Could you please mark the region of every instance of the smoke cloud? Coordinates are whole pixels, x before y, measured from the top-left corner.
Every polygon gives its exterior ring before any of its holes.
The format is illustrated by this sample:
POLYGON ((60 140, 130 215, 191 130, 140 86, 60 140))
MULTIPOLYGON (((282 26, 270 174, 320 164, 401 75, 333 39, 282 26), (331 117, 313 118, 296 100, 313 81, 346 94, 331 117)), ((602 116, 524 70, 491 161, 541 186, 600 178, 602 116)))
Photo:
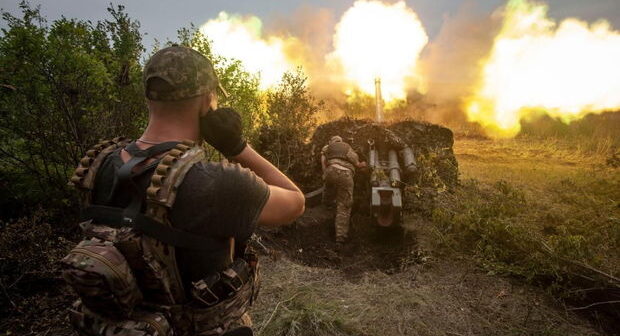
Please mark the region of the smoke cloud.
MULTIPOLYGON (((464 2, 455 14, 445 16, 438 34, 429 40, 424 26, 416 12, 403 1, 358 0, 339 17, 330 9, 303 5, 291 15, 272 18, 265 24, 255 17, 240 18, 223 14, 203 25, 209 38, 222 40, 222 50, 229 50, 231 55, 243 55, 248 58, 247 64, 259 69, 267 87, 275 85, 283 72, 301 67, 308 78, 309 87, 316 97, 326 102, 326 119, 337 118, 343 114, 372 117, 374 102, 374 78, 381 77, 386 107, 386 119, 417 118, 463 130, 478 130, 467 120, 474 120, 487 130, 504 120, 505 105, 515 105, 509 120, 518 126, 525 108, 536 108, 549 115, 575 115, 574 119, 593 112, 590 106, 617 106, 606 99, 585 99, 578 114, 564 108, 565 96, 576 97, 567 87, 574 89, 573 81, 565 78, 568 71, 558 66, 558 61, 572 55, 571 62, 581 66, 568 68, 576 71, 591 68, 580 64, 598 65, 616 56, 618 33, 605 23, 589 25, 574 19, 563 20, 556 30, 556 23, 546 17, 547 6, 526 0, 512 0, 491 14, 474 0, 464 2), (577 42, 580 38, 600 47, 595 58, 577 42), (560 97, 563 105, 546 103, 554 96, 560 97), (570 43, 572 52, 561 52, 561 47, 570 43), (509 20, 519 15, 536 19, 509 20), (547 70, 557 67, 559 75, 552 75, 547 70), (531 83, 540 83, 546 78, 543 86, 534 88, 531 83), (505 55, 508 42, 512 46, 510 55, 505 55), (528 63, 524 62, 523 55, 530 55, 528 63), (530 21, 532 29, 522 29, 530 21), (504 45, 499 55, 497 45, 504 45), (608 36, 615 38, 610 42, 604 39, 608 36), (517 91, 518 84, 524 87, 517 91), (490 118, 499 115, 503 118, 490 118)), ((614 76, 608 71, 599 71, 583 78, 581 92, 586 97, 595 96, 591 84, 614 76)), ((599 85, 600 90, 611 90, 611 84, 599 85)))
POLYGON ((480 13, 473 0, 463 4, 454 16, 446 16, 438 36, 429 43, 421 60, 422 72, 426 82, 426 93, 425 100, 435 107, 424 116, 430 121, 453 125, 462 123, 466 121, 465 113, 463 112, 462 99, 473 94, 474 86, 479 82, 482 66, 482 60, 488 56, 493 46, 494 39, 501 27, 501 18, 499 14, 490 15, 480 13))

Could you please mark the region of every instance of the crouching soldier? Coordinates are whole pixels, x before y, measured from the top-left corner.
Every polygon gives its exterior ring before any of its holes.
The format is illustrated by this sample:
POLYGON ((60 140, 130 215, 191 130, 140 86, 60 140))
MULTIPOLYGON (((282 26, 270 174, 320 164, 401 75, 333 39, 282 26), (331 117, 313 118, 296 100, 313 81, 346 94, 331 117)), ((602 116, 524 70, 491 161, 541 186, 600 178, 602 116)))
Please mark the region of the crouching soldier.
POLYGON ((63 259, 63 276, 79 296, 70 312, 70 320, 80 335, 96 336, 101 335, 252 335, 251 322, 247 311, 258 292, 260 282, 258 259, 246 246, 257 226, 278 226, 290 223, 304 212, 304 196, 293 182, 249 146, 243 138, 240 115, 230 108, 218 108, 217 89, 225 96, 209 59, 191 49, 174 45, 159 51, 151 57, 144 69, 144 84, 149 116, 148 126, 142 135, 134 141, 122 138, 101 142, 87 152, 71 180, 80 193, 82 204, 82 224, 86 238, 63 259), (202 145, 203 139, 237 164, 207 162, 202 145))
POLYGON ((366 162, 360 162, 358 156, 349 144, 343 141, 340 136, 333 136, 330 140, 328 145, 324 146, 322 150, 321 161, 323 171, 324 185, 323 201, 329 206, 335 197, 336 208, 335 225, 335 238, 339 247, 348 239, 348 235, 350 223, 350 216, 353 202, 354 176, 356 168, 361 168, 366 166, 366 162))

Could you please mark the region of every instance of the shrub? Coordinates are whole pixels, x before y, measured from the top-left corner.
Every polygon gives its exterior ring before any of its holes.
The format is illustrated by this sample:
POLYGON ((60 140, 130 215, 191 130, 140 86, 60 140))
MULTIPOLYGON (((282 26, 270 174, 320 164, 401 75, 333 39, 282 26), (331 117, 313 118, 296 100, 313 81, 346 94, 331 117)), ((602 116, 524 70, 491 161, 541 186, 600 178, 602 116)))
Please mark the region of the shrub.
POLYGON ((69 174, 86 149, 100 139, 123 135, 135 136, 144 122, 145 108, 141 93, 141 68, 138 59, 143 49, 138 24, 127 16, 122 6, 108 8, 111 19, 95 23, 63 18, 47 25, 38 8, 31 8, 27 2, 21 2, 22 17, 18 18, 6 12, 1 14, 9 28, 1 30, 0 43, 0 82, 3 86, 0 102, 2 117, 0 123, 0 174, 3 180, 12 181, 8 185, 9 194, 19 202, 40 203, 56 206, 66 203, 70 195, 66 186, 69 174))
POLYGON ((284 74, 281 84, 265 93, 266 117, 264 123, 260 129, 256 148, 281 170, 286 173, 290 171, 299 171, 307 169, 304 155, 308 150, 305 145, 316 126, 316 117, 323 105, 322 101, 317 102, 309 93, 307 85, 307 79, 299 69, 295 72, 284 74))

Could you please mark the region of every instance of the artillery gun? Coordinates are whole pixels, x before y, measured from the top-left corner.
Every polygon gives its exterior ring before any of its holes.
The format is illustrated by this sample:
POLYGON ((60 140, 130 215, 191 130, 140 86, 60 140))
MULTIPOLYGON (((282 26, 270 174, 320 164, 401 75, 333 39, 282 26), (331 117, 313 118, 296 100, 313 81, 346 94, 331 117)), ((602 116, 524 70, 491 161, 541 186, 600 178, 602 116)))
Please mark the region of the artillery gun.
POLYGON ((403 190, 404 184, 402 180, 403 173, 409 174, 413 173, 417 170, 417 166, 414 153, 411 147, 406 147, 399 151, 401 159, 399 163, 399 152, 387 141, 374 142, 376 140, 368 140, 368 165, 370 169, 370 185, 371 189, 370 198, 372 218, 376 225, 383 228, 399 226, 402 222, 403 190))
MULTIPOLYGON (((386 139, 382 139, 378 142, 373 139, 368 139, 368 165, 371 171, 370 175, 371 195, 371 212, 374 222, 380 227, 392 227, 396 225, 400 225, 402 221, 403 189, 402 175, 403 171, 400 167, 404 167, 406 173, 413 173, 417 170, 417 166, 414 154, 412 148, 407 146, 400 150, 403 166, 399 162, 398 153, 393 141, 386 139)), ((381 79, 376 77, 375 83, 376 122, 383 122, 383 101, 381 91, 381 79)))

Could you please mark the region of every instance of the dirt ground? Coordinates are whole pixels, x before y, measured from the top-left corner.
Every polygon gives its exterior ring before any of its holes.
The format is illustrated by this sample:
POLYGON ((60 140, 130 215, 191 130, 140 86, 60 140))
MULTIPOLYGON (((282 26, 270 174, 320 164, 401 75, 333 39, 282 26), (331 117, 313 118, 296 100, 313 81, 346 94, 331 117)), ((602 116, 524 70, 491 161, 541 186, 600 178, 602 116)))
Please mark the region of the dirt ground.
POLYGON ((577 316, 568 313, 540 291, 493 276, 485 275, 466 260, 460 259, 450 260, 429 258, 423 263, 409 266, 399 272, 388 274, 378 269, 368 269, 354 280, 350 279, 342 269, 303 266, 287 259, 266 262, 264 288, 257 306, 253 310, 258 335, 499 335, 600 335, 587 322, 577 316))
MULTIPOLYGON (((431 235, 422 228, 427 222, 409 217, 407 221, 415 232, 403 239, 388 238, 381 240, 370 240, 370 230, 354 229, 357 236, 344 251, 338 254, 331 240, 329 222, 316 223, 312 226, 291 228, 275 235, 268 233, 263 235, 264 244, 277 246, 276 258, 265 258, 264 269, 265 278, 261 298, 252 311, 259 335, 492 335, 599 335, 599 330, 582 317, 567 311, 563 305, 541 290, 484 272, 465 256, 443 255, 430 250, 425 240, 431 235)), ((353 221, 354 225, 365 225, 359 215, 353 221)), ((311 209, 305 216, 316 216, 317 209, 311 209)))
MULTIPOLYGON (((423 217, 410 214, 405 219, 407 234, 386 235, 377 233, 369 223, 368 214, 360 211, 352 216, 352 242, 338 254, 332 241, 331 214, 320 207, 308 209, 304 217, 292 226, 277 232, 260 232, 261 242, 270 252, 263 259, 263 283, 260 298, 252 310, 256 335, 444 335, 448 336, 489 335, 603 335, 602 328, 572 312, 541 289, 483 271, 465 255, 434 250, 430 225, 423 217)), ((496 142, 478 139, 459 139, 454 143, 462 178, 476 178, 484 183, 504 179, 520 184, 532 192, 547 180, 578 173, 573 167, 595 165, 598 161, 533 144, 529 146, 508 142, 496 142), (540 169, 544 165, 550 166, 554 174, 549 175, 549 169, 540 169)), ((3 316, 0 322, 0 335, 71 335, 64 310, 74 298, 57 274, 46 273, 39 276, 35 272, 18 279, 15 283, 3 284, 3 316), (15 295, 18 288, 28 295, 15 295)))

